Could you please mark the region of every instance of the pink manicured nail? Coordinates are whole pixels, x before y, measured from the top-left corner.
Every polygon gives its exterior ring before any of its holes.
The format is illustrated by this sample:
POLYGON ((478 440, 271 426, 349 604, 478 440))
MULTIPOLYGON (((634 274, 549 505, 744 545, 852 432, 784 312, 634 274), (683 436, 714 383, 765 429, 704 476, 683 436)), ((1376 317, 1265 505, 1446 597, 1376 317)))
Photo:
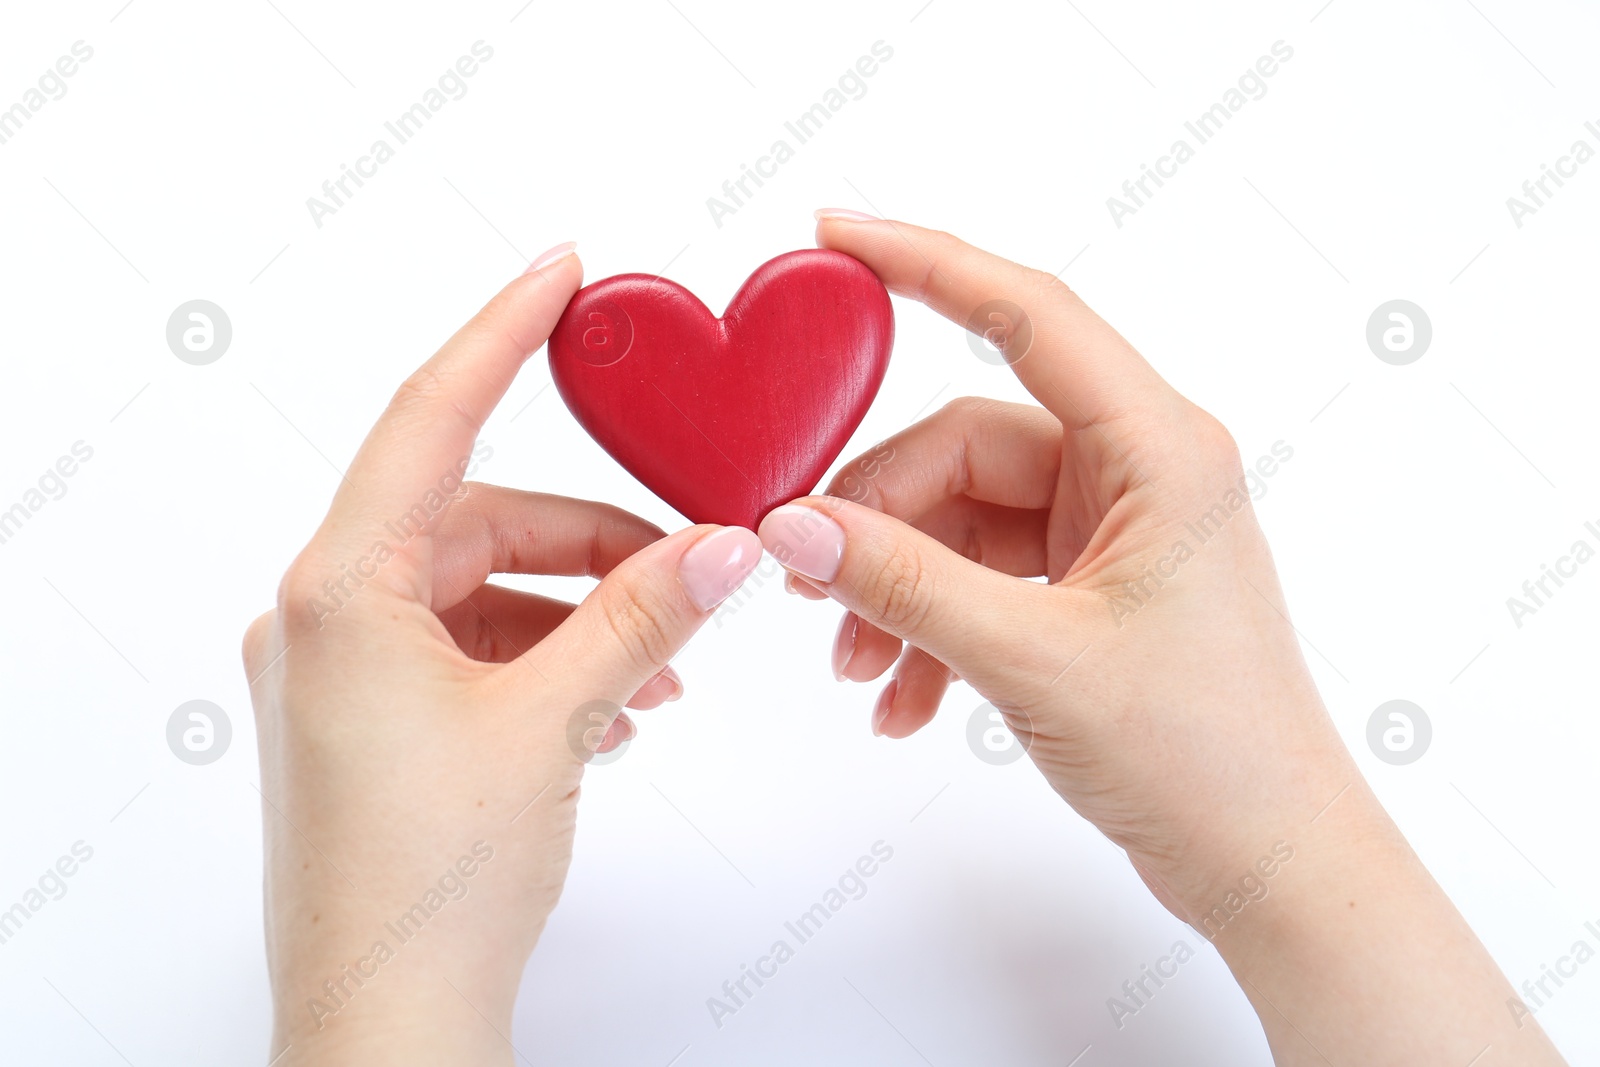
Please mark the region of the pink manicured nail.
POLYGON ((821 208, 814 211, 814 216, 818 221, 829 220, 852 221, 882 221, 876 216, 850 209, 836 208, 821 208))
POLYGON ((828 594, 793 573, 785 575, 785 591, 811 601, 829 600, 828 594))
POLYGON ((872 729, 874 736, 883 736, 882 726, 891 709, 898 686, 898 678, 893 678, 885 687, 879 697, 874 709, 872 721, 872 729))
POLYGON ((724 527, 704 536, 685 552, 679 563, 679 579, 689 597, 701 611, 710 611, 732 594, 757 566, 762 555, 762 543, 755 533, 741 527, 724 527))
POLYGON ((567 242, 555 246, 534 259, 530 265, 524 273, 533 273, 549 266, 572 254, 576 247, 576 242, 567 242))
POLYGON ((832 667, 835 678, 839 681, 846 680, 845 670, 854 654, 859 622, 859 618, 852 612, 847 612, 842 620, 836 636, 832 656, 832 667))
POLYGON ((601 743, 596 750, 596 754, 607 753, 636 736, 636 727, 628 716, 624 713, 617 716, 610 725, 601 743))
POLYGON ((845 539, 844 530, 837 522, 817 509, 800 505, 784 505, 772 510, 760 524, 760 541, 784 567, 812 580, 825 583, 830 582, 837 576, 843 556, 845 539))
POLYGON ((634 695, 629 702, 629 707, 652 706, 658 703, 676 701, 683 695, 683 684, 681 679, 670 666, 664 668, 645 683, 634 695))

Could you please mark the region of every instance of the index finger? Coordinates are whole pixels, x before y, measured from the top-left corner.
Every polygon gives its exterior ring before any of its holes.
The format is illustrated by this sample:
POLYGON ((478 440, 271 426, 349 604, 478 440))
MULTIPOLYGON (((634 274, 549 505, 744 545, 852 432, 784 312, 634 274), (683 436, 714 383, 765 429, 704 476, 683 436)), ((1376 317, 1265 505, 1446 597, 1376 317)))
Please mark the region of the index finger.
POLYGON ((409 537, 431 532, 443 515, 445 502, 461 485, 482 425, 506 392, 525 360, 542 346, 581 281, 582 269, 571 244, 554 249, 502 290, 400 386, 360 448, 336 494, 323 530, 355 538, 361 548, 371 541, 372 528, 400 522, 409 537))
POLYGON ((1028 391, 1070 430, 1109 422, 1177 396, 1136 350, 1056 277, 982 251, 949 234, 896 221, 865 218, 819 210, 817 237, 820 246, 847 253, 869 266, 892 292, 911 297, 973 332, 989 335, 1028 391))

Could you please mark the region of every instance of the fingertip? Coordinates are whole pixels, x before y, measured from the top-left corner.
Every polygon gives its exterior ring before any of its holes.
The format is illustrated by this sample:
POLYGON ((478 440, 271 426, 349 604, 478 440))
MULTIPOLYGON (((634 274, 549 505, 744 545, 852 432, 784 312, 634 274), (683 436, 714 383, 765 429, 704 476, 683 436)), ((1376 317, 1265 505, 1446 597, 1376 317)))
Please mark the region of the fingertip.
POLYGON ((874 239, 880 229, 891 229, 899 225, 886 219, 851 209, 837 208, 820 208, 813 213, 816 220, 814 238, 818 247, 849 254, 865 263, 878 274, 877 266, 872 261, 876 247, 874 239))
POLYGON ((892 679, 880 693, 873 710, 871 725, 873 736, 885 736, 884 726, 887 719, 892 712, 895 693, 898 688, 898 679, 892 679))
POLYGON ((825 584, 832 582, 837 575, 845 548, 845 531, 819 503, 826 498, 808 497, 773 509, 760 521, 758 533, 760 543, 785 568, 815 582, 825 584))
POLYGON ((827 593, 804 579, 790 573, 785 576, 785 591, 811 601, 820 601, 830 599, 827 593))
POLYGON ((903 641, 850 611, 836 636, 835 657, 835 673, 839 680, 866 683, 878 679, 898 661, 903 649, 903 641), (847 639, 849 643, 849 649, 840 648, 847 639), (847 628, 848 621, 855 620, 853 628, 847 628))
POLYGON ((595 750, 595 755, 608 753, 637 736, 637 728, 629 716, 623 711, 615 717, 606 732, 600 744, 595 750))
POLYGON ((856 223, 863 222, 877 222, 886 221, 878 216, 852 209, 844 208, 818 208, 812 213, 819 224, 830 222, 856 223))
POLYGON ((837 681, 844 681, 848 678, 847 671, 856 649, 856 637, 860 620, 853 612, 846 612, 837 631, 833 648, 831 663, 834 676, 837 681))
POLYGON ((683 694, 683 685, 681 679, 669 665, 664 668, 644 684, 628 701, 626 706, 635 710, 649 710, 666 703, 680 700, 683 694))
POLYGON ((907 698, 907 691, 898 678, 893 678, 880 694, 879 703, 875 708, 873 724, 874 734, 896 740, 908 738, 928 724, 934 716, 933 710, 911 706, 907 698))
POLYGON ((941 662, 916 647, 907 647, 896 668, 892 681, 886 689, 887 705, 876 719, 875 726, 881 734, 898 739, 911 736, 933 720, 948 688, 950 672, 941 662))
POLYGON ((576 242, 569 241, 555 246, 535 257, 523 273, 524 276, 538 274, 567 264, 568 259, 582 268, 576 256, 576 242))

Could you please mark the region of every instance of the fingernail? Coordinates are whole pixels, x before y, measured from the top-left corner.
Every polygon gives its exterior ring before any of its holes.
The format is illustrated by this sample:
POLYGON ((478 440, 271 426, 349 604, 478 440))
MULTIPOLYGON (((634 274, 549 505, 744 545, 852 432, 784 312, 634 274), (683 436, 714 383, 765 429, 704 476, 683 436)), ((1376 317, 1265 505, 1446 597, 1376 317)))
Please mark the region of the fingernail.
POLYGON ((786 568, 818 582, 831 582, 838 574, 844 550, 844 530, 836 521, 814 508, 798 505, 783 505, 770 512, 760 523, 760 540, 767 550, 786 568))
POLYGON ((756 534, 742 527, 724 527, 702 537, 684 553, 679 565, 679 579, 690 598, 701 611, 710 611, 730 596, 749 575, 760 561, 763 546, 756 534))
POLYGON ((832 667, 835 678, 839 681, 846 680, 845 670, 854 654, 859 621, 858 617, 852 612, 847 612, 842 620, 835 639, 832 656, 832 667))
POLYGON ((600 746, 596 750, 597 754, 609 752, 617 746, 630 740, 636 736, 636 726, 626 714, 619 714, 609 726, 600 746))
POLYGON ((829 600, 828 594, 793 573, 785 575, 785 589, 790 593, 811 601, 829 600))
POLYGON ((655 703, 677 701, 683 694, 683 686, 681 678, 668 666, 650 678, 634 695, 628 705, 636 707, 655 703))
POLYGON ((819 221, 828 220, 851 221, 882 221, 876 216, 850 209, 838 208, 821 208, 814 211, 814 218, 819 221))
POLYGON ((572 254, 576 247, 576 242, 567 242, 555 246, 534 259, 530 265, 524 273, 533 273, 549 266, 572 254))
POLYGON ((872 721, 872 729, 874 736, 883 736, 882 726, 891 708, 898 686, 898 678, 894 678, 888 683, 880 694, 874 709, 872 721))

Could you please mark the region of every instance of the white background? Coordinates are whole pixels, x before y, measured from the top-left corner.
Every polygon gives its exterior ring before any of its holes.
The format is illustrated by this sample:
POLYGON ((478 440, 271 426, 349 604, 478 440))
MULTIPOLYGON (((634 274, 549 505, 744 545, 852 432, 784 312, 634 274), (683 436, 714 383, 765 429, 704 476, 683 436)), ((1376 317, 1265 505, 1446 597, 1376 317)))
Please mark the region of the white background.
MULTIPOLYGON (((80 439, 95 455, 0 553, 2 908, 81 838, 95 855, 0 953, 0 1045, 11 1063, 265 1063, 271 1054, 261 927, 259 777, 238 639, 322 514, 343 467, 399 379, 545 246, 576 238, 590 277, 664 269, 718 309, 757 263, 811 241, 813 207, 844 205, 936 226, 1068 279, 1179 387, 1230 425, 1248 463, 1281 439, 1295 449, 1259 504, 1314 674, 1348 743, 1412 841, 1517 985, 1566 952, 1600 910, 1594 849, 1596 561, 1518 630, 1504 603, 1597 520, 1593 237, 1600 208, 1600 161, 1589 164, 1519 230, 1504 202, 1600 118, 1593 52, 1600 16, 1579 3, 1307 1, 1231 5, 818 0, 787 7, 710 0, 348 5, 99 0, 10 9, 0 40, 0 107, 11 105, 78 39, 95 55, 0 153, 4 359, 0 508, 9 507, 80 439), (315 227, 305 204, 481 38, 494 59, 337 214, 315 227), (895 54, 815 139, 719 228, 704 203, 881 39, 895 54), (1105 204, 1280 39, 1295 50, 1267 87, 1120 229, 1105 204), (1410 767, 1382 764, 1365 745, 1367 716, 1391 698, 1413 699, 1432 717, 1433 747, 1410 767), (1394 297, 1418 302, 1433 321, 1433 346, 1411 366, 1382 364, 1364 342, 1368 314, 1394 297), (233 720, 233 746, 216 764, 189 767, 167 750, 166 719, 189 699, 215 700, 233 720), (182 364, 165 345, 167 316, 195 297, 221 304, 233 322, 233 346, 211 366, 182 364)), ((998 769, 973 758, 964 735, 977 696, 958 687, 935 724, 904 743, 869 735, 874 688, 835 684, 827 660, 836 610, 785 596, 771 577, 680 657, 687 698, 650 714, 622 760, 589 771, 570 886, 526 974, 514 1040, 531 1062, 677 1064, 1235 1064, 1268 1062, 1257 1022, 1211 948, 1152 901, 1119 853, 1061 804, 1026 760, 998 769), (895 858, 745 1009, 717 1030, 704 1003, 881 838, 895 858), (1200 953, 1119 1031, 1105 1000, 1181 937, 1200 953)), ((672 528, 683 522, 609 461, 567 416, 536 356, 485 430, 484 480, 610 500, 672 528)), ((975 359, 960 329, 897 299, 898 346, 885 386, 847 456, 961 393, 1022 398, 1008 372, 975 359)), ((1580 971, 1538 1015, 1574 1064, 1600 1059, 1600 961, 1580 971)))

